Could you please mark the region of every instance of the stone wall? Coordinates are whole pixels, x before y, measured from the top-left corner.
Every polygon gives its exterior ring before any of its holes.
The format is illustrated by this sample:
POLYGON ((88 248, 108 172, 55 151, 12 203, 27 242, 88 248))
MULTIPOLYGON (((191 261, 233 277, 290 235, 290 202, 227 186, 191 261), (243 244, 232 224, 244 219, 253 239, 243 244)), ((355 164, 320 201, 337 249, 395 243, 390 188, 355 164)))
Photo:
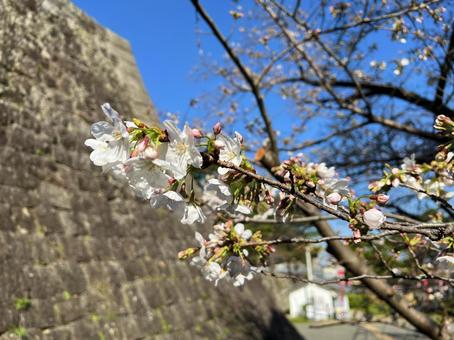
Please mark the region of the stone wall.
POLYGON ((243 289, 234 289, 225 283, 216 289, 195 270, 176 260, 176 252, 193 240, 193 229, 175 222, 167 212, 153 210, 145 203, 141 202, 90 164, 89 151, 83 144, 89 133, 89 124, 102 118, 100 103, 109 102, 125 116, 137 116, 147 121, 154 120, 153 108, 144 88, 127 42, 95 23, 67 0, 0 0, 0 308, 0 339, 22 338, 37 339, 277 339, 297 338, 282 314, 273 309, 274 303, 260 281, 255 281, 243 289))

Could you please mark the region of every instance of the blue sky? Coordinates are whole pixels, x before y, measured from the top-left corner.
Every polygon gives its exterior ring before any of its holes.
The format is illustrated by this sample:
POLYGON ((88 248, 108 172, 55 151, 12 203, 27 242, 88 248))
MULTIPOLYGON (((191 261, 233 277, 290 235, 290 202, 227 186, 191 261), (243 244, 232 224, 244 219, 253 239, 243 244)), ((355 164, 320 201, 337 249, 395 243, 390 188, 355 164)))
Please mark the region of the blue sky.
MULTIPOLYGON (((202 45, 206 56, 211 55, 213 60, 220 60, 225 53, 217 40, 210 34, 197 34, 195 30, 200 29, 205 33, 210 32, 203 22, 197 23, 195 10, 189 0, 176 0, 154 1, 141 0, 129 1, 85 0, 72 0, 75 4, 102 25, 125 38, 130 42, 141 74, 149 94, 159 112, 170 112, 179 114, 182 121, 192 121, 196 118, 203 118, 206 123, 209 112, 190 108, 189 103, 192 99, 211 92, 219 85, 219 79, 202 79, 190 74, 199 65, 200 57, 197 45, 198 39, 202 39, 202 45)), ((290 107, 275 95, 269 95, 266 100, 269 112, 274 124, 274 128, 282 132, 281 136, 287 135, 295 118, 290 107)), ((206 0, 201 2, 226 36, 231 32, 232 20, 229 11, 238 5, 233 1, 222 1, 206 0)), ((386 42, 388 48, 379 48, 375 56, 371 54, 369 59, 391 57, 401 46, 389 47, 389 39, 384 38, 384 32, 375 37, 378 42, 386 42)), ((327 132, 319 122, 315 121, 314 126, 309 128, 301 138, 309 139, 327 132)), ((251 119, 243 115, 234 127, 244 134, 244 123, 251 119)), ((210 118, 209 123, 215 123, 210 118)))
MULTIPOLYGON (((196 43, 196 17, 195 12, 189 0, 148 1, 144 0, 129 1, 85 0, 72 0, 75 4, 99 23, 125 38, 130 42, 135 57, 149 94, 159 111, 167 111, 185 114, 190 100, 208 89, 209 83, 191 78, 191 72, 198 63, 199 55, 196 43)), ((204 5, 222 28, 228 25, 229 18, 228 11, 232 6, 232 1, 205 1, 204 5)), ((212 38, 207 36, 204 40, 203 47, 220 56, 223 52, 217 42, 212 38)))

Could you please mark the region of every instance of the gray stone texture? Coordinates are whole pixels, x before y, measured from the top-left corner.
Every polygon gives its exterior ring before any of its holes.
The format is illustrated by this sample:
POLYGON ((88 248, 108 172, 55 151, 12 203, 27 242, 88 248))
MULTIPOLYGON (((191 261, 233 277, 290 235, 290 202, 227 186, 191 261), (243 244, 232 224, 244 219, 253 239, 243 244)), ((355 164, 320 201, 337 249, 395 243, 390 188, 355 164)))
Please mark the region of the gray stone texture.
POLYGON ((261 283, 257 280, 243 289, 235 289, 224 283, 217 288, 206 282, 196 270, 176 260, 176 252, 192 242, 194 229, 175 222, 167 211, 155 211, 89 163, 89 150, 82 144, 89 135, 90 124, 103 118, 98 105, 108 101, 125 116, 137 116, 147 121, 156 120, 153 107, 143 85, 128 43, 97 24, 67 0, 0 0, 0 329, 0 339, 18 338, 21 333, 30 339, 280 339, 293 338, 294 332, 280 313, 274 310, 274 303, 261 283), (18 305, 20 300, 29 302, 25 308, 18 305))

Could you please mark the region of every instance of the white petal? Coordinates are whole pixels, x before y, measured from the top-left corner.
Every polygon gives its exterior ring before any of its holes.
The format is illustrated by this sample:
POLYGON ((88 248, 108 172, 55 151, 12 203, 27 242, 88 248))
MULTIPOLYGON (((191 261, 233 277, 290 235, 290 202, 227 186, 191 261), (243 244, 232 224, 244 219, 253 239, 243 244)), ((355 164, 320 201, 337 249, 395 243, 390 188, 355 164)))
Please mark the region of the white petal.
POLYGON ((242 205, 237 205, 234 211, 242 214, 247 215, 251 214, 252 211, 251 210, 249 207, 242 205))
POLYGON ((114 130, 114 127, 109 123, 105 121, 101 121, 91 125, 91 134, 97 139, 105 141, 111 140, 113 139, 112 134, 114 130))
POLYGON ((195 237, 197 241, 201 244, 203 244, 205 241, 203 237, 199 232, 195 232, 195 237))
POLYGON ((203 159, 199 151, 194 147, 190 149, 191 163, 191 165, 195 167, 196 168, 201 168, 203 164, 203 159))
POLYGON ((92 149, 96 149, 102 147, 107 147, 107 144, 105 142, 94 139, 88 139, 83 143, 87 146, 91 147, 92 149))
POLYGON ((110 158, 106 151, 101 148, 96 148, 98 149, 93 150, 91 154, 90 155, 90 159, 94 164, 98 166, 102 166, 107 164, 110 163, 110 158))
POLYGON ((447 256, 442 256, 437 258, 436 261, 439 262, 446 262, 450 264, 454 265, 454 256, 453 256, 445 255, 447 256))
POLYGON ((234 229, 237 234, 241 236, 243 234, 244 230, 244 224, 240 223, 239 223, 235 225, 234 229))
POLYGON ((252 235, 252 231, 248 229, 249 230, 245 230, 242 234, 242 238, 245 240, 246 240, 250 239, 252 235))
POLYGON ((176 127, 174 122, 169 120, 167 120, 162 123, 167 131, 170 141, 179 140, 181 139, 181 131, 176 127))
POLYGON ((106 104, 101 105, 101 107, 104 113, 111 121, 120 120, 120 118, 119 113, 112 109, 111 105, 108 103, 104 103, 106 104))
POLYGON ((167 192, 163 194, 165 196, 171 200, 177 202, 183 202, 184 200, 182 196, 176 192, 174 191, 167 191, 167 192))
POLYGON ((186 224, 192 224, 196 222, 200 222, 202 223, 206 220, 205 216, 202 211, 199 207, 193 204, 188 204, 186 207, 184 214, 181 220, 181 223, 186 224))
POLYGON ((217 171, 220 175, 224 175, 228 173, 227 172, 231 169, 228 168, 218 167, 217 171))

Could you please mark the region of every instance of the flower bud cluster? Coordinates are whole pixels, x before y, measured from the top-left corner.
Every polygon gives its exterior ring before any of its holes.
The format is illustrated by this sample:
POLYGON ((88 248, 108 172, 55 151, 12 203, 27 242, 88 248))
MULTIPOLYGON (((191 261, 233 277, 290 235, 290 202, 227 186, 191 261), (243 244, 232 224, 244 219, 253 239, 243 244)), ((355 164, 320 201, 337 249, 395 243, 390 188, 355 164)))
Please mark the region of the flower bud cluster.
POLYGON ((454 194, 447 191, 445 187, 454 185, 454 179, 451 165, 445 161, 450 162, 453 155, 450 151, 450 156, 441 160, 434 159, 430 164, 417 164, 413 156, 410 158, 405 158, 403 163, 400 168, 394 168, 388 167, 389 171, 385 169, 383 179, 369 183, 369 189, 375 193, 382 192, 386 193, 392 188, 403 186, 417 192, 418 199, 422 199, 432 195, 445 199, 450 199, 454 194))
POLYGON ((341 201, 350 196, 350 191, 348 188, 348 179, 344 179, 338 178, 334 167, 327 167, 325 163, 308 163, 304 162, 304 156, 300 154, 282 162, 280 166, 274 169, 277 175, 284 178, 284 181, 295 186, 295 189, 305 193, 313 193, 322 199, 323 203, 336 210, 341 201))

